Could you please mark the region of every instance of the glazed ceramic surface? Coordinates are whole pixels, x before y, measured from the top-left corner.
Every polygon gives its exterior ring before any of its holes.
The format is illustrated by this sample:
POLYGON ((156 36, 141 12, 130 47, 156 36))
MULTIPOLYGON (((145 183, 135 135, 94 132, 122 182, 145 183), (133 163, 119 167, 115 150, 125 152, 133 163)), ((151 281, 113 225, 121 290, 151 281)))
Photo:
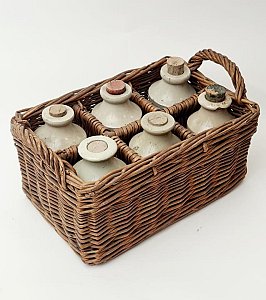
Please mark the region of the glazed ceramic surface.
POLYGON ((53 105, 46 108, 42 111, 42 117, 45 124, 41 126, 35 130, 36 135, 50 148, 54 151, 62 150, 67 148, 73 145, 79 145, 82 140, 86 138, 86 132, 79 126, 71 122, 74 117, 74 112, 72 108, 65 105, 53 105), (55 112, 53 115, 53 111, 55 112))
POLYGON ((187 125, 188 129, 196 133, 198 133, 211 128, 219 126, 228 121, 234 119, 234 116, 229 113, 227 109, 231 104, 232 100, 228 94, 227 95, 224 88, 223 94, 224 93, 218 101, 219 102, 214 102, 207 99, 208 97, 208 92, 204 92, 199 95, 198 101, 201 107, 198 111, 194 113, 188 118, 187 125))
POLYGON ((99 179, 108 173, 112 171, 120 168, 126 165, 123 161, 113 156, 117 153, 117 146, 114 140, 108 137, 102 136, 92 136, 82 141, 78 147, 78 151, 83 160, 77 162, 74 166, 78 176, 85 182, 95 181, 99 179))
POLYGON ((188 98, 196 92, 192 86, 187 82, 190 77, 190 70, 182 59, 181 65, 173 66, 167 60, 167 64, 163 65, 160 72, 162 79, 152 84, 148 90, 149 98, 154 104, 160 107, 168 107, 180 102, 183 100, 188 98), (180 72, 175 72, 175 67, 179 67, 180 72), (169 73, 169 67, 171 71, 172 74, 169 73))
POLYGON ((103 125, 109 128, 118 128, 126 125, 141 118, 142 112, 139 106, 131 101, 130 100, 132 93, 131 87, 127 84, 123 83, 126 89, 116 90, 115 94, 110 93, 111 90, 108 90, 108 87, 112 82, 102 85, 100 90, 100 94, 103 100, 102 102, 98 104, 93 108, 92 113, 103 125))
POLYGON ((140 155, 144 157, 162 150, 165 149, 174 144, 180 142, 180 139, 171 132, 174 127, 175 123, 174 118, 170 115, 166 113, 162 112, 152 112, 143 116, 141 120, 141 125, 143 129, 143 132, 137 134, 130 140, 129 145, 132 149, 140 155))

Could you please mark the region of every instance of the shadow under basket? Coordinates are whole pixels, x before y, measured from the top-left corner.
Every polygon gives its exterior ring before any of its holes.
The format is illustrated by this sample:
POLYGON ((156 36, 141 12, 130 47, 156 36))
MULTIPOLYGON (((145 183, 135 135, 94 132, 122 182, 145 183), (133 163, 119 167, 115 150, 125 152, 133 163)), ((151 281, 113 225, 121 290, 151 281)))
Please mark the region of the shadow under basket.
MULTIPOLYGON (((31 108, 18 111, 11 121, 11 129, 18 155, 22 176, 23 190, 34 205, 51 224, 60 235, 82 259, 86 263, 92 265, 103 263, 123 253, 167 226, 202 208, 225 194, 237 185, 245 177, 247 156, 251 138, 256 131, 259 114, 259 106, 246 98, 244 81, 237 66, 226 57, 211 50, 204 50, 197 53, 189 60, 188 65, 191 71, 191 83, 198 92, 213 82, 197 70, 204 60, 210 60, 224 67, 230 75, 236 92, 229 92, 233 99, 233 104, 230 109, 236 118, 218 127, 195 135, 185 128, 188 116, 199 107, 196 94, 176 105, 163 109, 177 120, 175 130, 183 140, 165 150, 145 158, 138 156, 126 143, 131 136, 140 130, 139 121, 115 130, 107 129, 89 112, 100 101, 99 88, 110 79, 95 84, 69 93, 63 96, 31 108), (73 107, 75 114, 75 122, 81 125, 86 130, 88 135, 102 134, 112 137, 118 144, 118 156, 128 163, 124 168, 111 172, 96 182, 86 183, 78 178, 71 164, 78 160, 76 146, 57 153, 50 149, 34 134, 34 130, 42 123, 41 112, 47 105, 61 103, 73 107)), ((158 79, 161 66, 166 63, 167 56, 145 67, 127 71, 119 74, 111 79, 121 79, 132 85, 134 102, 141 106, 144 112, 159 110, 147 100, 147 91, 150 84, 158 79)))

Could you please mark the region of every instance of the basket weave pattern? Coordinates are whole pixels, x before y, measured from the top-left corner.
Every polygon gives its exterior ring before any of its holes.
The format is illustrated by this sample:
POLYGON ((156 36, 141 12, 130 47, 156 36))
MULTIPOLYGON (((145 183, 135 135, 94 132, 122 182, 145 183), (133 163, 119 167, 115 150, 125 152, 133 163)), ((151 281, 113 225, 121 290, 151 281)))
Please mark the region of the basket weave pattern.
MULTIPOLYGON (((11 121, 11 129, 17 150, 21 169, 23 190, 34 205, 56 230, 81 257, 84 262, 92 265, 105 262, 119 255, 165 227, 198 210, 227 193, 243 179, 247 171, 246 164, 251 137, 256 131, 259 112, 259 106, 246 98, 244 81, 236 65, 226 57, 211 50, 204 50, 199 52, 190 59, 188 65, 191 70, 191 82, 198 92, 213 82, 197 70, 204 60, 210 60, 223 66, 228 72, 235 87, 235 92, 229 92, 234 101, 229 110, 236 118, 216 128, 195 135, 185 127, 188 116, 198 108, 197 94, 169 108, 163 110, 174 116, 176 123, 173 133, 181 138, 182 142, 156 154, 143 159, 128 146, 128 142, 133 135, 141 131, 140 121, 133 122, 126 126, 113 130, 106 128, 90 113, 92 108, 101 101, 99 94, 100 87, 110 79, 97 83, 86 88, 77 90, 29 109, 18 111, 11 121), (62 103, 73 107, 75 114, 75 122, 84 128, 88 135, 102 134, 113 138, 118 146, 117 156, 125 161, 128 165, 107 175, 95 183, 85 183, 78 178, 72 166, 79 158, 76 146, 55 153, 50 149, 32 132, 42 123, 41 112, 47 105, 62 103)), ((156 62, 144 67, 124 72, 111 79, 122 79, 133 87, 132 101, 138 104, 144 113, 160 110, 146 99, 149 85, 160 78, 160 68, 166 61, 166 57, 156 62)))

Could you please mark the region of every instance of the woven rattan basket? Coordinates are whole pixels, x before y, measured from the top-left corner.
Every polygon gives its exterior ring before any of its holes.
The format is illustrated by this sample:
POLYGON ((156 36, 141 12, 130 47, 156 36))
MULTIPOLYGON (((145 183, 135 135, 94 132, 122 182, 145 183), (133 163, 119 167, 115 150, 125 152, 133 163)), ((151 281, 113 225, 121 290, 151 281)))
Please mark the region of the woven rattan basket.
MULTIPOLYGON (((234 100, 229 110, 236 118, 219 127, 195 135, 186 128, 186 120, 191 113, 198 109, 197 94, 179 104, 163 110, 175 117, 176 125, 173 131, 183 141, 166 150, 143 159, 127 146, 130 138, 141 130, 139 120, 117 130, 111 130, 103 126, 90 112, 93 106, 102 100, 99 95, 99 88, 110 79, 95 84, 83 89, 76 90, 58 98, 28 109, 18 111, 11 121, 11 129, 17 150, 22 174, 23 189, 27 196, 44 217, 80 256, 84 262, 92 265, 105 262, 128 250, 165 227, 198 210, 227 193, 243 179, 247 171, 246 164, 249 145, 252 136, 256 131, 259 112, 259 106, 246 98, 244 81, 237 66, 226 57, 211 50, 204 50, 199 52, 189 60, 188 65, 192 73, 191 82, 198 92, 213 82, 197 70, 204 60, 210 60, 224 67, 229 74, 235 87, 235 92, 229 92, 234 100), (78 178, 72 166, 79 159, 76 146, 57 153, 46 147, 33 132, 42 123, 41 114, 43 108, 54 103, 62 103, 72 106, 75 112, 75 122, 83 127, 89 135, 101 134, 111 136, 117 143, 119 149, 117 155, 129 165, 111 173, 95 183, 85 183, 78 178)), ((165 57, 149 65, 122 73, 112 78, 121 79, 133 86, 132 100, 142 108, 143 113, 159 110, 147 100, 147 91, 150 84, 160 78, 160 67, 167 61, 165 57)))

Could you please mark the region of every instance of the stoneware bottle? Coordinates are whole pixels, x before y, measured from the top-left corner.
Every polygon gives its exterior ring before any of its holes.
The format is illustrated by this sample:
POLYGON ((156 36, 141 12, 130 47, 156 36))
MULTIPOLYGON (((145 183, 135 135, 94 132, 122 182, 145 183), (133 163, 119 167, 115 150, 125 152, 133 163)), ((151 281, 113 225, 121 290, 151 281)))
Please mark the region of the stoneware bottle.
POLYGON ((82 180, 86 182, 91 181, 95 181, 99 179, 108 173, 112 171, 120 168, 126 165, 123 161, 119 159, 114 157, 117 151, 117 146, 116 142, 112 139, 108 137, 99 135, 100 136, 92 136, 82 141, 78 147, 78 152, 82 159, 74 165, 77 174, 82 180))
POLYGON ((196 133, 198 133, 211 128, 219 126, 228 121, 234 119, 234 116, 229 113, 227 109, 231 104, 232 100, 230 96, 226 93, 226 89, 219 85, 215 84, 207 87, 205 92, 201 93, 198 98, 198 101, 201 106, 199 110, 194 113, 188 118, 187 125, 188 129, 196 133))
POLYGON ((196 92, 192 86, 188 82, 191 73, 190 70, 183 59, 178 57, 171 57, 167 59, 167 63, 161 67, 160 74, 162 79, 153 83, 148 90, 149 98, 156 106, 163 107, 169 107, 175 104, 180 102, 185 99, 188 98, 196 92))
POLYGON ((42 112, 42 118, 45 124, 39 127, 35 131, 36 135, 50 148, 55 151, 62 150, 67 148, 73 145, 79 145, 82 140, 86 138, 86 133, 83 128, 71 122, 74 117, 74 112, 72 108, 68 106, 60 104, 56 104, 46 107, 42 112))
POLYGON ((103 85, 100 90, 100 94, 103 100, 102 102, 98 104, 93 108, 92 113, 103 125, 109 128, 118 128, 126 125, 141 118, 142 112, 139 106, 131 101, 130 100, 132 93, 131 87, 127 84, 120 80, 113 80, 103 85))
POLYGON ((141 120, 141 125, 143 129, 143 132, 139 133, 132 138, 129 143, 130 147, 141 156, 144 157, 162 150, 165 149, 174 144, 180 142, 180 139, 170 131, 174 128, 175 122, 174 118, 170 115, 166 113, 162 112, 152 112, 144 115, 141 120))

